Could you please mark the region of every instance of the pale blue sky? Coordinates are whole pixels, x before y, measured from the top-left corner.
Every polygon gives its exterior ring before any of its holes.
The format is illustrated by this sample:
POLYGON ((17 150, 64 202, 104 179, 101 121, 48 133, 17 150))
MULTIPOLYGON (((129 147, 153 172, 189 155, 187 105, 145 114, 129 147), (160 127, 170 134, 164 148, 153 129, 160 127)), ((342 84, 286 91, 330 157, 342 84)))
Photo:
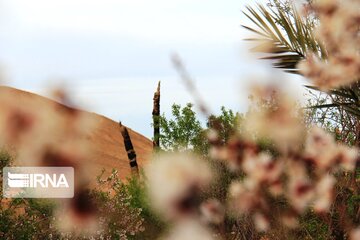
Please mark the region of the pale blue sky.
MULTIPOLYGON (((188 0, 8 0, 0 0, 0 62, 4 70, 8 85, 37 93, 44 94, 46 88, 62 82, 70 89, 76 99, 84 108, 101 114, 123 123, 151 138, 151 126, 152 96, 158 80, 162 80, 162 112, 168 113, 173 102, 184 104, 193 100, 182 84, 170 61, 170 54, 176 52, 181 56, 196 82, 204 97, 214 112, 218 112, 222 105, 240 111, 245 111, 247 104, 247 93, 245 89, 254 79, 263 78, 279 79, 284 77, 281 73, 273 70, 264 63, 252 59, 248 53, 248 46, 241 40, 249 35, 239 24, 249 23, 241 12, 246 4, 255 1, 233 0, 222 1, 188 0)), ((299 81, 291 81, 294 88, 298 90, 299 81)))

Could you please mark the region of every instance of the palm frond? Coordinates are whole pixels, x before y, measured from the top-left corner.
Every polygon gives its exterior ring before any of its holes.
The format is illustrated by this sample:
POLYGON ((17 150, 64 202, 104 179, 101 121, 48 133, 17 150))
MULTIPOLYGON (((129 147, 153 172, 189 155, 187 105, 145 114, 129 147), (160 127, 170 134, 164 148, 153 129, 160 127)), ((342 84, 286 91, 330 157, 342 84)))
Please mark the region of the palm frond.
MULTIPOLYGON (((241 25, 256 35, 256 37, 245 39, 258 44, 250 50, 266 55, 260 59, 273 61, 273 66, 289 73, 300 74, 297 64, 302 60, 306 58, 309 53, 315 54, 319 58, 324 60, 328 57, 325 47, 314 37, 314 23, 311 19, 302 17, 296 10, 294 6, 289 6, 289 13, 278 5, 271 7, 265 7, 259 4, 255 8, 248 6, 244 12, 245 16, 255 25, 253 27, 241 25)), ((325 92, 332 100, 331 104, 316 105, 311 108, 340 108, 359 119, 360 119, 360 81, 349 87, 329 90, 325 92)), ((315 86, 305 85, 309 89, 321 92, 324 92, 315 86)))
POLYGON ((308 52, 312 52, 321 58, 326 58, 326 52, 319 42, 315 38, 312 32, 313 28, 309 21, 301 17, 297 12, 293 6, 292 9, 292 14, 287 14, 278 9, 267 8, 258 4, 256 9, 249 6, 246 7, 245 16, 253 22, 256 28, 242 25, 243 27, 256 34, 260 38, 252 38, 247 40, 261 42, 251 50, 253 51, 268 54, 263 59, 272 60, 275 68, 279 68, 291 73, 299 73, 297 67, 296 68, 298 62, 305 58, 308 52))

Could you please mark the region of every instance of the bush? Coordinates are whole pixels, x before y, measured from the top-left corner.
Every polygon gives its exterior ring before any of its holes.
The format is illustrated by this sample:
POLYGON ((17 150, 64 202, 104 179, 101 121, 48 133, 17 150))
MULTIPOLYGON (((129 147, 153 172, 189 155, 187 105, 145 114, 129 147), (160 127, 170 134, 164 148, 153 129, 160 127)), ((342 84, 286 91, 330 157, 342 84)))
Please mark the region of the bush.
MULTIPOLYGON (((151 216, 148 210, 143 213, 141 207, 144 201, 144 185, 134 179, 130 180, 128 185, 120 181, 117 175, 116 170, 105 180, 99 179, 99 184, 98 189, 94 189, 90 191, 90 197, 96 204, 98 214, 97 217, 100 230, 95 233, 91 236, 74 234, 70 232, 62 232, 54 226, 58 220, 54 214, 54 210, 58 207, 55 201, 44 199, 24 199, 20 198, 10 199, 3 199, 1 194, 0 215, 0 239, 92 239, 96 238, 109 239, 141 239, 139 234, 144 231, 144 220, 142 215, 147 217, 151 216)), ((1 166, 9 166, 12 160, 11 156, 5 152, 1 152, 1 166)), ((3 178, 1 173, 0 179, 3 178)), ((153 221, 149 221, 149 224, 153 221)))

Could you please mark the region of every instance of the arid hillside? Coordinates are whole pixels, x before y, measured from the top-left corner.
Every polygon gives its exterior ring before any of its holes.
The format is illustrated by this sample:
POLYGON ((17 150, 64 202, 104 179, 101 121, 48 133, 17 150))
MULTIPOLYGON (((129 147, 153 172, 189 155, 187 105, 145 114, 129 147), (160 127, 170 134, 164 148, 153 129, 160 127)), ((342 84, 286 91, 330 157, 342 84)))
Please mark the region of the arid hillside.
MULTIPOLYGON (((123 140, 118 123, 106 117, 93 113, 81 111, 96 123, 96 129, 89 129, 83 137, 84 141, 90 141, 89 143, 92 147, 92 155, 87 159, 91 173, 95 177, 100 173, 103 168, 109 173, 112 169, 117 169, 121 178, 124 178, 130 174, 130 168, 129 163, 125 149, 123 140)), ((64 107, 60 103, 32 93, 8 87, 0 86, 0 94, 9 94, 24 105, 36 103, 39 109, 50 104, 54 104, 59 105, 56 107, 64 107)), ((152 150, 152 142, 144 136, 128 128, 133 145, 137 155, 138 166, 142 167, 150 157, 152 150)), ((0 106, 7 103, 0 102, 0 106)))

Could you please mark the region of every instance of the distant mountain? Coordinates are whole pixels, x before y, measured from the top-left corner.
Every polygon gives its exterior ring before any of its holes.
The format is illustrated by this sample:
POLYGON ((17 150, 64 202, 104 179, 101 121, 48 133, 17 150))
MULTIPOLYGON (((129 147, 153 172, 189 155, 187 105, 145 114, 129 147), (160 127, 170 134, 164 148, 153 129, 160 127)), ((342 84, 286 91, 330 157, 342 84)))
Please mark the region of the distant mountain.
MULTIPOLYGON (((121 178, 124 178, 130 175, 130 168, 129 163, 125 149, 123 140, 118 123, 101 115, 94 113, 82 111, 84 114, 88 114, 89 118, 93 119, 97 124, 96 128, 86 133, 84 137, 84 141, 89 141, 92 146, 93 153, 86 164, 90 164, 91 174, 94 174, 94 180, 97 175, 100 174, 103 167, 108 173, 113 169, 117 169, 121 178)), ((59 107, 66 107, 59 103, 36 94, 9 87, 0 86, 0 95, 5 93, 13 95, 15 99, 23 104, 35 103, 39 106, 39 110, 43 106, 50 104, 55 104, 59 107)), ((142 167, 147 162, 151 155, 152 151, 152 141, 144 136, 131 129, 128 128, 133 145, 137 155, 138 166, 142 167)), ((5 104, 0 102, 0 105, 5 104)))

